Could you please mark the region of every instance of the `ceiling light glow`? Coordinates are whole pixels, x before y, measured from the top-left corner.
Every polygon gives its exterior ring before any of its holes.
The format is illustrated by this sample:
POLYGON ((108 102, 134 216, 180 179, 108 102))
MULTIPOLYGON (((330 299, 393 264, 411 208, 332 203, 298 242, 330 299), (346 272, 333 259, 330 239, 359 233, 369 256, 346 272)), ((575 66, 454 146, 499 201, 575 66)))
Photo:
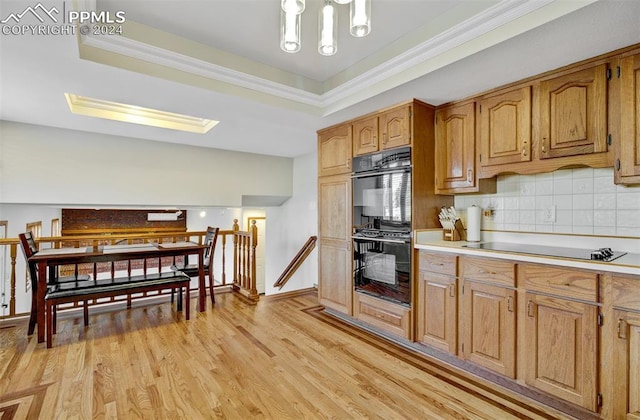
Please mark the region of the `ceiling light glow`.
POLYGON ((147 108, 81 96, 68 93, 64 93, 71 113, 124 122, 202 134, 206 133, 219 123, 219 121, 168 112, 147 108))

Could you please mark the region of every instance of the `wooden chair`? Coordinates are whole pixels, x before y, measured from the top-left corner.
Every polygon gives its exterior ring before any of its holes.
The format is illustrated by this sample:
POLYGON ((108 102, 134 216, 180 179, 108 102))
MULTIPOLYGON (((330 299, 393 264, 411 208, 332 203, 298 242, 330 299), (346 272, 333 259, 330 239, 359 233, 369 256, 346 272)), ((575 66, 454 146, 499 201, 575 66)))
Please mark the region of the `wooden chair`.
MULTIPOLYGON (((215 248, 219 231, 219 227, 208 227, 205 237, 205 242, 208 246, 204 253, 204 265, 205 275, 208 275, 209 281, 209 288, 212 304, 215 303, 214 289, 213 260, 215 248)), ((185 256, 185 264, 181 265, 174 265, 170 267, 174 271, 179 271, 184 273, 191 277, 195 277, 199 276, 199 266, 196 264, 188 264, 188 261, 185 256)), ((172 293, 172 302, 173 300, 173 291, 172 293)))
MULTIPOLYGON (((18 234, 20 240, 21 246, 28 268, 31 281, 32 299, 30 316, 28 328, 28 336, 34 333, 37 317, 37 291, 38 285, 37 268, 37 264, 28 262, 28 259, 33 255, 38 252, 38 248, 31 232, 27 232, 18 234)), ((76 267, 76 275, 59 277, 57 271, 51 271, 47 284, 48 290, 54 290, 61 284, 65 284, 74 283, 79 286, 83 283, 91 280, 90 275, 79 275, 76 267)), ((84 326, 88 326, 88 308, 87 301, 83 301, 84 326)), ((53 328, 56 329, 56 321, 57 315, 54 308, 53 315, 53 328)))

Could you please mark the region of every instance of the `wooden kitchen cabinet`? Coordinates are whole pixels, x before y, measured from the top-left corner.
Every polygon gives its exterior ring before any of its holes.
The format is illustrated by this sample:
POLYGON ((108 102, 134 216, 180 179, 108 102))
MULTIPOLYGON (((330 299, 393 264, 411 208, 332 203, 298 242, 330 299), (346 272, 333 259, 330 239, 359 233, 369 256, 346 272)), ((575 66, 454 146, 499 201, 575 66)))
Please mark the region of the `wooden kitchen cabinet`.
POLYGON ((318 185, 319 224, 318 228, 319 244, 319 269, 318 290, 319 300, 321 304, 346 314, 352 315, 353 297, 352 264, 353 259, 351 247, 352 214, 351 195, 351 179, 349 175, 337 175, 326 177, 319 177, 318 185))
POLYGON ((616 152, 615 173, 615 183, 620 184, 640 184, 640 53, 623 57, 620 61, 620 123, 619 144, 616 152))
POLYGON ((483 97, 480 101, 479 111, 480 137, 480 166, 484 167, 496 165, 503 165, 508 163, 527 162, 531 161, 531 149, 532 145, 531 130, 531 85, 520 88, 483 97))
POLYGON ((350 123, 341 125, 318 131, 318 168, 319 176, 323 176, 349 173, 353 170, 351 166, 352 160, 352 127, 350 123))
POLYGON ((457 192, 477 192, 475 173, 475 102, 467 102, 436 109, 436 142, 435 149, 436 159, 435 163, 436 179, 436 194, 451 194, 457 192))
POLYGON ((480 365, 511 378, 516 378, 516 308, 515 263, 483 258, 460 256, 462 290, 460 326, 460 354, 462 358, 480 365))
MULTIPOLYGON (((540 158, 544 159, 600 153, 608 152, 607 137, 608 132, 607 117, 607 72, 608 64, 602 63, 597 65, 540 81, 539 91, 540 123, 540 143, 539 148, 540 158)), ((575 163, 582 163, 578 159, 575 163)))
POLYGON ((378 329, 398 336, 406 339, 410 339, 412 326, 411 317, 411 311, 409 307, 387 301, 361 293, 354 293, 354 317, 371 325, 378 329))
POLYGON ((458 317, 457 290, 458 286, 457 273, 457 256, 449 254, 420 251, 418 261, 418 282, 417 335, 418 341, 453 354, 457 354, 458 317))
POLYGON ((412 138, 412 113, 411 105, 403 105, 357 120, 353 122, 353 155, 355 156, 393 148, 403 146, 410 145, 412 138))
POLYGON ((526 289, 525 307, 520 309, 520 316, 526 317, 525 326, 525 348, 519 350, 525 363, 525 380, 526 384, 583 407, 595 413, 598 409, 598 308, 597 304, 598 284, 598 273, 542 265, 524 264, 517 267, 518 282, 523 281, 526 289))
POLYGON ((612 279, 612 300, 613 314, 612 318, 614 329, 611 337, 612 351, 607 362, 611 363, 611 393, 606 396, 612 400, 611 417, 617 419, 640 419, 640 290, 639 286, 640 276, 627 276, 615 274, 612 279))

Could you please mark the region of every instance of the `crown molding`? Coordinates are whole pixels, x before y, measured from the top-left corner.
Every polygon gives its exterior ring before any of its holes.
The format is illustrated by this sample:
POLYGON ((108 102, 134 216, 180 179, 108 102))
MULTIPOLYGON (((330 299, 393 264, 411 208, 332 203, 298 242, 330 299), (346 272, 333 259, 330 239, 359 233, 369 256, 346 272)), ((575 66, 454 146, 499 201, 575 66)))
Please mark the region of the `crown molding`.
MULTIPOLYGON (((330 114, 410 81, 488 47, 592 3, 598 0, 586 0, 570 2, 559 0, 521 0, 517 1, 503 1, 398 55, 382 64, 371 68, 327 91, 317 93, 243 71, 230 68, 122 36, 96 36, 80 35, 79 44, 99 49, 225 83, 308 106, 322 115, 330 114)), ((85 10, 95 10, 95 0, 76 0, 76 7, 85 10)), ((304 76, 293 75, 304 83, 304 76)), ((254 63, 256 68, 265 67, 259 63, 254 63)), ((270 68, 271 75, 275 70, 281 73, 285 72, 270 68)))

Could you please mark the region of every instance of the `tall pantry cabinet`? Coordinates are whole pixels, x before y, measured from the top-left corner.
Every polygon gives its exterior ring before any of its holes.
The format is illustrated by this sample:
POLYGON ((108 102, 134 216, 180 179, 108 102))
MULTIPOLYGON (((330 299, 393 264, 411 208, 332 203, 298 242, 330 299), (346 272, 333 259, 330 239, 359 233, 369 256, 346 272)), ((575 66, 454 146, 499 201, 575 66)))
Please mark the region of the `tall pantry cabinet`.
POLYGON ((318 132, 318 204, 319 270, 318 293, 320 304, 346 314, 352 315, 353 288, 350 281, 352 268, 351 237, 352 216, 351 175, 352 124, 344 124, 318 132))

